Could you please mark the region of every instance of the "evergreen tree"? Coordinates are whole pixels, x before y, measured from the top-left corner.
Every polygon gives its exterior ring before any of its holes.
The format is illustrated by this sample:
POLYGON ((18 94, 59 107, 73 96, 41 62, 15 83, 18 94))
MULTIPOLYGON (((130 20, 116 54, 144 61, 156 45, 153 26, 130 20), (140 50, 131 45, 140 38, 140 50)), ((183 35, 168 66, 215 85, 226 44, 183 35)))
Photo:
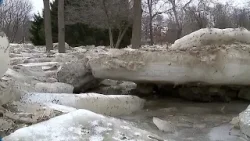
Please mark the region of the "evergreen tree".
POLYGON ((38 13, 39 14, 35 14, 34 17, 33 15, 34 21, 32 21, 30 30, 29 30, 32 36, 30 39, 33 44, 36 45, 43 45, 45 44, 44 29, 44 18, 38 13))

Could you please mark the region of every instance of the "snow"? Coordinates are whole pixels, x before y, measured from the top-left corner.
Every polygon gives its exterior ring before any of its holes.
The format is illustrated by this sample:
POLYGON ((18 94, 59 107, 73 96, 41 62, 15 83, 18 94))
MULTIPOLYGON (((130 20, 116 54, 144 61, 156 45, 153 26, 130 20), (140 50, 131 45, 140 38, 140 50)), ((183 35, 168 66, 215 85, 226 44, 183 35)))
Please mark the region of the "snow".
POLYGON ((150 136, 161 139, 153 134, 143 130, 134 127, 127 122, 116 119, 115 118, 107 117, 85 110, 78 110, 73 112, 53 118, 47 121, 23 128, 20 129, 8 136, 3 138, 4 141, 21 141, 19 140, 26 141, 59 141, 63 140, 78 141, 91 140, 95 141, 108 140, 115 140, 120 141, 124 140, 131 141, 140 141, 151 140, 147 137, 150 136), (119 126, 128 126, 131 130, 124 129, 119 126), (98 123, 93 125, 93 122, 98 123))
POLYGON ((4 33, 2 32, 0 32, 0 67, 1 65, 0 70, 0 77, 2 77, 7 70, 8 70, 10 61, 9 52, 9 43, 8 39, 4 33))
POLYGON ((127 115, 139 110, 143 108, 145 100, 139 98, 135 96, 123 95, 107 95, 109 96, 94 93, 80 94, 76 95, 72 94, 65 94, 45 93, 27 93, 29 94, 24 94, 21 98, 21 102, 28 103, 52 103, 67 106, 73 107, 79 109, 85 109, 101 114, 113 116, 123 115, 127 115))
POLYGON ((231 44, 237 42, 241 43, 250 44, 250 39, 249 41, 250 36, 250 32, 246 29, 242 28, 229 28, 225 29, 211 28, 204 28, 187 35, 180 39, 175 41, 175 43, 169 48, 172 49, 180 49, 178 50, 189 49, 195 47, 202 48, 203 46, 210 45, 214 45, 231 44))

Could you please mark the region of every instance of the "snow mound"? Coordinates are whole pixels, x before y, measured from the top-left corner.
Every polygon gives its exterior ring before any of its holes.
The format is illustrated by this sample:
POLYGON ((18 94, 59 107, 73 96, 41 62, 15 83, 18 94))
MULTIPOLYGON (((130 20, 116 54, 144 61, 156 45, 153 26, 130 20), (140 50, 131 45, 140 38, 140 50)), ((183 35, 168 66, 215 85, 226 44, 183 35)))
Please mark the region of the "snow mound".
POLYGON ((143 108, 145 101, 145 100, 138 98, 140 97, 125 95, 109 95, 109 96, 93 93, 75 95, 71 94, 64 94, 44 93, 31 93, 27 94, 24 94, 21 98, 21 102, 28 103, 41 103, 39 104, 47 103, 51 103, 68 106, 73 107, 79 109, 86 109, 97 113, 111 116, 126 115, 130 114, 143 108))
POLYGON ((209 28, 204 28, 187 35, 180 39, 175 41, 175 42, 170 48, 170 49, 175 50, 188 50, 194 48, 203 48, 204 46, 211 45, 215 45, 213 46, 220 45, 229 45, 237 42, 239 43, 246 44, 250 44, 250 39, 249 41, 250 35, 250 31, 246 30, 248 29, 240 28, 229 28, 225 29, 209 28))
POLYGON ((4 33, 0 31, 0 67, 1 65, 0 70, 0 77, 2 77, 7 70, 8 70, 10 62, 9 51, 9 43, 8 39, 4 33))
POLYGON ((153 134, 143 130, 134 127, 130 124, 124 121, 113 118, 103 116, 89 111, 83 110, 78 110, 67 114, 56 117, 44 122, 34 125, 20 129, 16 131, 7 137, 3 138, 4 141, 21 141, 19 140, 26 141, 60 141, 64 140, 71 141, 98 141, 107 140, 109 141, 114 140, 119 141, 123 140, 130 141, 144 141, 151 140, 150 136, 159 140, 164 140, 159 137, 153 134))

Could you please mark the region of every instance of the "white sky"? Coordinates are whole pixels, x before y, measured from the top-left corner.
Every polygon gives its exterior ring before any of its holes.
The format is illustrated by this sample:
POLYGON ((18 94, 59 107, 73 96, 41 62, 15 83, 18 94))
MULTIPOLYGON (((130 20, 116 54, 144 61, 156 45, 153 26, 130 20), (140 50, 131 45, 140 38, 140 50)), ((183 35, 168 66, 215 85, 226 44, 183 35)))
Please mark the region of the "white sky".
MULTIPOLYGON (((33 13, 41 12, 43 8, 43 0, 30 0, 33 4, 33 13)), ((247 0, 217 0, 224 3, 225 2, 231 2, 229 3, 233 2, 233 3, 238 5, 239 6, 246 5, 246 1, 249 1, 247 0)), ((54 1, 52 0, 51 0, 49 1, 54 1)))
MULTIPOLYGON (((43 4, 43 0, 29 0, 31 1, 33 5, 33 9, 32 13, 35 13, 40 12, 41 13, 44 6, 43 4)), ((54 0, 49 0, 52 1, 54 0)))

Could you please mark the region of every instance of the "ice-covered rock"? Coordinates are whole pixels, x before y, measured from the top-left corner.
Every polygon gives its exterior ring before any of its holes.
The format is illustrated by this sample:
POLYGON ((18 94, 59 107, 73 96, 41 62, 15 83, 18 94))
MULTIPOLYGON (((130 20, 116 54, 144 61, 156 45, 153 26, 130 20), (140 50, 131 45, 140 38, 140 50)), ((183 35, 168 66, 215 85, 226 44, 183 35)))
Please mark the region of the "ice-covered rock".
POLYGON ((106 117, 89 111, 83 110, 78 110, 68 114, 56 117, 44 122, 34 125, 20 129, 8 136, 3 138, 4 141, 20 141, 18 140, 27 141, 34 141, 32 140, 41 141, 57 141, 62 140, 83 141, 87 140, 91 141, 112 140, 117 140, 117 141, 121 140, 134 141, 132 140, 141 141, 145 141, 155 139, 159 140, 163 140, 158 136, 146 131, 139 129, 124 121, 109 117, 106 117))
POLYGON ((61 68, 57 73, 58 81, 61 82, 73 85, 75 89, 75 91, 73 92, 78 93, 85 92, 91 88, 97 87, 100 81, 98 79, 94 78, 92 74, 90 69, 87 66, 88 59, 84 58, 79 60, 64 63, 61 68))
POLYGON ((0 67, 1 65, 0 70, 0 76, 1 78, 8 69, 10 64, 9 49, 9 43, 8 39, 5 34, 1 31, 0 32, 0 67))
POLYGON ((134 112, 139 110, 143 108, 145 101, 135 96, 123 95, 110 95, 108 96, 94 93, 84 94, 72 95, 74 94, 64 94, 44 93, 30 93, 23 95, 21 98, 21 102, 28 103, 51 103, 68 106, 73 107, 79 109, 86 109, 97 113, 114 116, 122 115, 126 115, 134 112))
POLYGON ((35 88, 36 92, 41 93, 73 93, 73 91, 74 87, 72 85, 64 83, 56 82, 54 83, 37 83, 35 86, 35 88))

